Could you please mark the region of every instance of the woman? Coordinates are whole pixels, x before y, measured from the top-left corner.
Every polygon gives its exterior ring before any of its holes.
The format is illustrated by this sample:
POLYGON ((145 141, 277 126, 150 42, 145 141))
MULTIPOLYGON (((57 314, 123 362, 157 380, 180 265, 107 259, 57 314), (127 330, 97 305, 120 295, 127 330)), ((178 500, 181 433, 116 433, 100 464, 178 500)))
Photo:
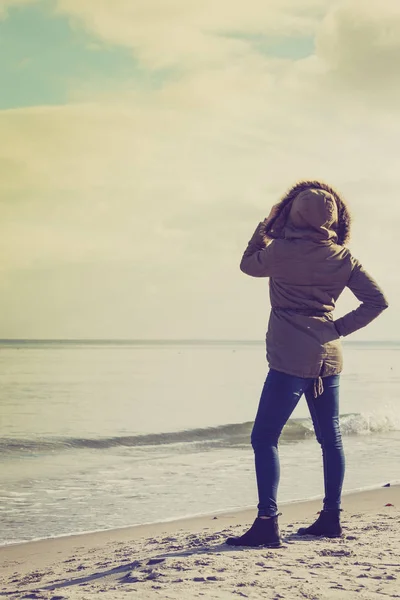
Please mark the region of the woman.
POLYGON ((340 339, 367 325, 389 306, 380 288, 345 246, 349 236, 350 218, 347 207, 337 193, 326 184, 316 181, 305 181, 294 186, 278 205, 274 206, 268 218, 257 227, 244 253, 240 266, 242 272, 254 277, 269 277, 271 310, 266 340, 269 371, 263 388, 251 438, 255 456, 255 465, 259 499, 258 516, 250 529, 239 538, 228 538, 227 543, 236 546, 260 546, 277 547, 281 545, 278 525, 277 494, 279 475, 278 439, 284 426, 303 394, 306 398, 317 438, 322 448, 325 490, 323 508, 316 522, 309 527, 300 529, 298 534, 335 537, 341 536, 340 514, 341 494, 345 464, 339 422, 339 374, 342 369, 342 356, 340 339), (336 301, 347 285, 361 303, 357 309, 336 320, 332 317, 336 301))

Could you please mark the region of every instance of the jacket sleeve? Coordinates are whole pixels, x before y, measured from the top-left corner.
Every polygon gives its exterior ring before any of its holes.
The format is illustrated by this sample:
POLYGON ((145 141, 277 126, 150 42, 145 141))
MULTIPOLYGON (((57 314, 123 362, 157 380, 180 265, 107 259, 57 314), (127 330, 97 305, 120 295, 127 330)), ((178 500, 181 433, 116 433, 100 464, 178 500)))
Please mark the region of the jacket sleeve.
POLYGON ((353 258, 354 266, 350 277, 347 286, 361 303, 359 307, 333 322, 340 336, 346 336, 366 326, 388 307, 388 303, 381 289, 371 276, 365 271, 360 263, 353 258))
POLYGON ((272 270, 274 266, 274 241, 266 241, 264 235, 265 227, 264 223, 260 222, 250 240, 241 260, 240 267, 241 271, 246 274, 255 277, 268 277, 272 275, 272 270))

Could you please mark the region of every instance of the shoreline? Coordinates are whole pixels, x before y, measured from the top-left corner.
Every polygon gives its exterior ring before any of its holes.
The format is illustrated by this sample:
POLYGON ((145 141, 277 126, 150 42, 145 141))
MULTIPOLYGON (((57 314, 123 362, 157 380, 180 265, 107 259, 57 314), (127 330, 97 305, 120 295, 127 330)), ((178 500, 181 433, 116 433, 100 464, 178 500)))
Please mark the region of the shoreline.
POLYGON ((298 527, 312 522, 321 508, 321 498, 281 505, 282 514, 279 521, 284 544, 282 549, 254 548, 247 549, 227 547, 224 542, 228 535, 239 535, 253 522, 256 512, 255 508, 213 514, 97 532, 73 535, 8 545, 0 547, 0 594, 14 599, 29 594, 34 598, 48 600, 54 597, 54 590, 61 591, 57 596, 79 600, 99 591, 106 600, 116 600, 125 596, 128 591, 137 592, 140 600, 151 598, 193 598, 203 594, 209 599, 231 598, 233 593, 255 599, 264 598, 265 585, 273 586, 277 597, 288 599, 303 597, 314 599, 355 598, 373 599, 383 593, 394 598, 400 576, 400 484, 344 494, 342 516, 344 536, 338 539, 314 538, 301 538, 294 533, 298 527), (321 589, 317 596, 316 583, 321 589))
MULTIPOLYGON (((48 537, 37 538, 13 542, 0 543, 0 554, 4 549, 30 544, 50 542, 60 540, 90 536, 104 535, 126 531, 133 532, 138 528, 153 528, 176 523, 178 525, 189 521, 212 518, 213 519, 230 515, 246 515, 251 512, 256 513, 255 505, 246 507, 237 507, 227 510, 222 509, 217 511, 196 514, 178 517, 172 517, 164 520, 134 524, 124 526, 78 532, 67 533, 48 537)), ((373 492, 387 487, 400 488, 400 480, 384 484, 380 483, 375 485, 367 486, 343 492, 342 495, 342 507, 347 497, 368 492, 373 492)), ((316 502, 322 502, 323 495, 319 495, 307 498, 284 501, 279 503, 279 507, 282 511, 287 507, 293 505, 303 505, 316 502)))

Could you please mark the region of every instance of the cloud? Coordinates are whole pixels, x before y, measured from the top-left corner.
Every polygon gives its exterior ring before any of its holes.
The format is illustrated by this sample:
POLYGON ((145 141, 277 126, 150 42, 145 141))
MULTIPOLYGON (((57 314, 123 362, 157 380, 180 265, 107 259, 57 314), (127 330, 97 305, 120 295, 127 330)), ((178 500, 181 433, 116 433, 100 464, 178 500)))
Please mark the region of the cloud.
POLYGON ((0 0, 0 20, 6 17, 7 17, 9 9, 13 7, 22 7, 29 4, 33 4, 38 2, 40 0, 0 0))
POLYGON ((396 108, 400 99, 400 73, 398 67, 400 59, 400 6, 397 0, 385 0, 375 3, 364 2, 360 0, 350 0, 345 2, 341 2, 327 14, 321 25, 316 38, 316 54, 325 64, 328 70, 331 89, 336 90, 341 87, 356 95, 358 103, 365 99, 371 104, 385 102, 396 108))
MULTIPOLYGON (((29 328, 34 336, 44 327, 58 335, 85 335, 178 336, 256 337, 266 311, 266 284, 242 278, 236 265, 253 229, 287 187, 300 178, 322 178, 340 189, 348 197, 355 219, 352 249, 394 297, 399 289, 396 260, 399 179, 396 155, 400 128, 400 110, 393 104, 390 116, 374 98, 375 90, 364 85, 361 104, 351 96, 350 58, 368 77, 368 62, 362 63, 362 50, 352 58, 351 43, 346 27, 356 8, 337 7, 324 17, 326 2, 278 3, 234 6, 221 1, 215 13, 199 5, 177 2, 157 21, 154 2, 139 10, 135 2, 59 2, 57 6, 104 40, 130 46, 150 69, 171 63, 185 67, 154 88, 140 88, 128 80, 123 90, 71 89, 72 104, 56 107, 46 106, 0 112, 3 143, 0 149, 1 197, 0 250, 4 300, 11 309, 13 294, 21 298, 35 296, 38 319, 29 328), (275 30, 285 35, 303 25, 306 35, 313 31, 317 37, 316 54, 301 60, 280 59, 259 53, 250 43, 230 39, 222 34, 239 28, 243 16, 242 31, 275 30), (172 49, 167 48, 182 29, 186 35, 172 49), (217 46, 202 47, 211 35, 217 46), (340 44, 343 56, 336 59, 335 46, 340 44), (250 316, 246 307, 251 298, 254 307, 250 316), (156 28, 164 22, 164 37, 156 28)), ((369 21, 368 13, 358 21, 367 39, 376 39, 364 22, 379 31, 383 20, 369 21)), ((23 311, 27 304, 20 300, 16 332, 28 327, 23 311)), ((390 80, 383 79, 379 92, 383 99, 390 95, 390 80)), ((389 69, 393 53, 389 52, 379 58, 389 69)))
MULTIPOLYGON (((163 263, 178 264, 183 268, 195 259, 205 271, 217 252, 221 261, 231 260, 231 252, 238 252, 250 229, 293 181, 303 177, 321 177, 343 188, 376 176, 378 182, 396 181, 397 165, 394 151, 400 126, 400 120, 393 121, 390 133, 378 123, 359 122, 355 114, 343 122, 340 113, 329 123, 330 107, 320 108, 325 93, 318 94, 318 87, 302 89, 294 66, 283 62, 279 74, 274 65, 255 60, 232 68, 199 72, 155 92, 144 94, 126 94, 102 104, 83 103, 62 107, 50 107, 0 112, 0 122, 4 136, 2 186, 4 199, 9 198, 9 206, 3 216, 3 242, 13 248, 9 265, 56 264, 60 261, 131 259, 134 263, 155 258, 163 263), (19 237, 31 242, 14 248, 10 241, 19 237), (287 90, 295 80, 296 94, 289 94, 287 90)), ((364 184, 350 189, 355 198, 355 210, 372 219, 374 196, 364 184)), ((391 216, 383 219, 391 229, 398 205, 393 203, 391 216)))
POLYGON ((321 13, 328 4, 328 0, 304 0, 300 3, 293 0, 273 0, 266 3, 262 0, 251 0, 245 3, 233 3, 228 0, 204 0, 198 3, 191 0, 176 0, 166 3, 155 0, 143 2, 132 2, 128 0, 116 0, 111 4, 106 0, 57 0, 57 10, 73 19, 93 34, 110 43, 123 45, 132 48, 139 59, 150 68, 173 66, 189 68, 194 66, 223 64, 226 60, 241 56, 248 51, 248 46, 243 39, 236 39, 228 35, 236 32, 267 35, 271 34, 289 37, 294 34, 305 36, 313 35, 321 13))
POLYGON ((393 76, 399 77, 398 62, 400 55, 400 4, 395 0, 383 0, 378 3, 366 3, 359 0, 350 0, 340 4, 325 17, 317 36, 317 50, 321 57, 325 59, 333 71, 340 72, 342 77, 356 77, 370 83, 376 83, 380 81, 387 81, 393 76))

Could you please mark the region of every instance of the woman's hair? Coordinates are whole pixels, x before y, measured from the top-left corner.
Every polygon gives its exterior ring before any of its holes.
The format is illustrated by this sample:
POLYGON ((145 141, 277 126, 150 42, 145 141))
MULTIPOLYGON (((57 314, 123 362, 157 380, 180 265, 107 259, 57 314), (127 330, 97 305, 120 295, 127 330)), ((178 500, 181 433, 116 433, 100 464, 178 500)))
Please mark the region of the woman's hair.
POLYGON ((309 189, 320 189, 324 190, 332 195, 336 201, 338 213, 338 223, 334 227, 338 237, 338 244, 341 245, 348 243, 350 235, 351 216, 345 202, 335 190, 323 182, 317 181, 300 181, 290 188, 278 204, 278 214, 265 229, 265 234, 271 238, 278 238, 283 236, 283 230, 286 224, 293 201, 298 194, 309 189))

